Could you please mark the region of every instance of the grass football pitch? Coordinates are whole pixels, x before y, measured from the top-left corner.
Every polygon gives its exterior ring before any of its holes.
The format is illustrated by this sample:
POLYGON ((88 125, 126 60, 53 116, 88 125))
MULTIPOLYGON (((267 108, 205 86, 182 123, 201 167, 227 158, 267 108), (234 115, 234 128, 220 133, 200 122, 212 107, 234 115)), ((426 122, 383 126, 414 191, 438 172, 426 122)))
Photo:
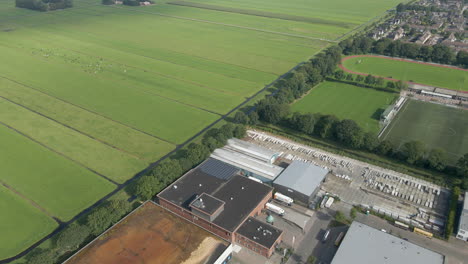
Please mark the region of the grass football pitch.
POLYGON ((344 60, 343 65, 346 68, 352 71, 362 73, 366 73, 383 77, 388 77, 400 80, 414 82, 427 85, 451 89, 455 90, 468 91, 468 71, 442 67, 434 65, 430 65, 404 61, 393 60, 381 57, 355 57, 344 60))
POLYGON ((464 154, 468 152, 468 111, 452 107, 432 103, 413 100, 409 100, 402 108, 386 130, 382 136, 382 139, 387 139, 391 141, 399 147, 404 143, 411 140, 418 140, 424 143, 428 149, 439 148, 445 150, 449 161, 453 164, 464 154))
POLYGON ((331 114, 336 116, 340 119, 351 119, 357 122, 364 130, 376 133, 379 131, 379 121, 381 113, 399 96, 395 94, 372 89, 359 87, 352 85, 336 82, 327 81, 322 83, 315 87, 303 98, 293 104, 292 111, 297 111, 305 113, 314 113, 331 114))
POLYGON ((169 4, 162 0, 149 7, 103 6, 100 0, 74 0, 74 8, 44 13, 14 7, 14 0, 0 1, 0 147, 9 151, 0 153, 0 182, 8 186, 8 199, 12 201, 6 211, 18 207, 18 213, 7 214, 0 224, 11 229, 11 233, 0 237, 0 259, 17 254, 55 227, 51 217, 66 221, 97 201, 153 162, 238 105, 300 62, 306 60, 351 30, 383 13, 387 9, 397 4, 398 0, 358 0, 367 10, 342 0, 328 2, 295 0, 285 3, 275 0, 267 4, 262 0, 233 2, 221 1, 203 1, 204 4, 220 6, 229 9, 224 11, 169 4), (32 223, 23 227, 22 221, 16 220, 20 215, 37 220, 41 227, 32 223), (261 12, 273 13, 274 17, 258 16, 261 12), (13 235, 16 221, 19 235, 16 239, 13 235))

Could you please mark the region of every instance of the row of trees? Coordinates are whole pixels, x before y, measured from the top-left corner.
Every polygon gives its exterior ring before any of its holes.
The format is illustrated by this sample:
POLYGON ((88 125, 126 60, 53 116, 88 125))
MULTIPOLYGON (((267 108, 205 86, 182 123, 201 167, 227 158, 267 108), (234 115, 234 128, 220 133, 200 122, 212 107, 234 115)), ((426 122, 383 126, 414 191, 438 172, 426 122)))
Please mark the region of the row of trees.
POLYGON ((240 138, 244 137, 246 132, 245 126, 228 123, 219 128, 213 128, 207 131, 204 135, 201 143, 192 143, 185 149, 180 150, 174 157, 167 159, 156 166, 146 175, 138 179, 130 191, 142 200, 146 200, 151 198, 183 174, 197 165, 207 158, 208 158, 212 151, 225 145, 228 139, 233 137, 240 138))
POLYGON ((63 9, 73 7, 73 0, 16 0, 15 5, 16 3, 16 7, 29 9, 41 11, 50 11, 58 9, 63 9))
MULTIPOLYGON (((245 126, 231 123, 227 123, 219 128, 212 128, 205 133, 200 143, 191 143, 187 147, 177 151, 171 158, 166 159, 132 184, 127 191, 141 200, 146 200, 150 199, 186 172, 196 166, 208 157, 214 149, 224 146, 229 138, 235 137, 240 138, 245 136, 246 130, 245 126)), ((74 222, 55 236, 53 240, 53 247, 49 249, 42 249, 38 248, 34 250, 27 256, 27 264, 48 264, 60 262, 65 258, 75 251, 82 245, 90 241, 116 223, 131 211, 134 207, 127 200, 111 200, 92 210, 83 220, 74 222)))
POLYGON ((101 206, 91 212, 82 222, 74 222, 59 233, 52 241, 53 247, 49 249, 45 249, 37 248, 31 252, 27 259, 27 264, 49 264, 63 261, 61 257, 69 255, 81 246, 103 232, 108 228, 119 221, 123 216, 127 214, 132 210, 132 206, 126 200, 113 200, 105 203, 101 206))
POLYGON ((407 88, 407 84, 402 81, 386 81, 384 78, 371 75, 370 74, 366 76, 352 74, 350 73, 346 74, 343 70, 339 69, 334 74, 331 78, 337 81, 344 82, 350 84, 356 85, 356 86, 373 88, 382 89, 389 92, 397 92, 403 90, 407 88))
POLYGON ((452 191, 449 207, 449 211, 447 219, 446 227, 445 232, 445 236, 447 239, 453 234, 454 228, 455 220, 458 204, 458 200, 459 196, 461 193, 461 191, 459 187, 455 186, 452 191))
POLYGON ((468 67, 468 52, 460 51, 457 53, 448 47, 440 44, 432 46, 428 46, 411 43, 405 43, 398 40, 394 41, 385 37, 376 41, 371 38, 363 36, 346 39, 338 44, 343 49, 343 53, 347 55, 352 54, 365 54, 372 53, 395 57, 400 57, 438 63, 460 66, 466 68, 468 67))

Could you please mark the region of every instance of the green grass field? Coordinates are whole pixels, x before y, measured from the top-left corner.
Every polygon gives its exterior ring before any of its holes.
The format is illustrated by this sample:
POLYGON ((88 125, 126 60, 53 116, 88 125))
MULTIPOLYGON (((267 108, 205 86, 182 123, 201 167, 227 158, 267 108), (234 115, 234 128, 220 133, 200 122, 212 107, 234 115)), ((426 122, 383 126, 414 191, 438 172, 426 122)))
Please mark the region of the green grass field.
POLYGON ((341 119, 351 119, 357 122, 364 130, 376 133, 379 131, 379 121, 381 113, 397 98, 396 94, 375 90, 337 82, 323 82, 311 90, 309 94, 292 105, 292 111, 297 111, 305 113, 314 113, 331 114, 336 116, 341 119))
POLYGON ((426 144, 427 149, 440 148, 446 151, 449 161, 453 164, 464 154, 468 152, 468 112, 464 110, 432 103, 424 102, 413 100, 409 100, 402 108, 381 137, 383 139, 387 139, 400 146, 405 142, 412 140, 418 140, 426 144))
POLYGON ((0 209, 2 213, 2 217, 0 219, 0 225, 2 232, 0 243, 0 259, 6 258, 10 256, 12 252, 25 249, 52 231, 58 224, 28 203, 28 202, 1 185, 0 186, 0 209))
MULTIPOLYGON (((103 6, 100 0, 74 0, 75 7, 66 10, 44 13, 14 7, 14 0, 0 0, 0 147, 9 151, 0 153, 0 181, 14 190, 11 195, 22 203, 21 211, 0 221, 11 226, 20 215, 41 218, 54 216, 63 221, 68 220, 116 188, 114 182, 121 184, 232 109, 300 62, 308 59, 344 34, 383 13, 386 9, 398 4, 396 0, 359 0, 368 10, 342 0, 327 2, 295 0, 286 4, 276 0, 265 6, 265 2, 256 0, 229 3, 225 1, 195 1, 232 9, 228 11, 173 5, 161 0, 149 7, 103 6), (262 12, 274 13, 271 17, 259 16, 262 12), (31 204, 43 210, 38 212, 31 204), (242 12, 230 12, 237 8, 242 12)), ((13 256, 51 230, 53 226, 44 225, 44 230, 39 230, 27 240, 19 234, 17 241, 10 234, 0 237, 0 258, 13 256)), ((25 234, 38 227, 32 224, 23 230, 25 234)))
POLYGON ((468 91, 468 71, 447 68, 409 62, 392 60, 383 58, 369 57, 355 57, 344 61, 343 66, 351 71, 370 74, 385 77, 389 77, 405 81, 410 81, 427 85, 451 89, 468 91))

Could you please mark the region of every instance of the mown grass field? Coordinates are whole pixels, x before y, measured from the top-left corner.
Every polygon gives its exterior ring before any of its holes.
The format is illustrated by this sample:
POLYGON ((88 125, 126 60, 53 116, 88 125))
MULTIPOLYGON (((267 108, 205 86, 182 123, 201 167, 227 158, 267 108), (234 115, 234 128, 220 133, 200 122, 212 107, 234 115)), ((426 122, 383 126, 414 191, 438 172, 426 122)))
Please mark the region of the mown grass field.
POLYGON ((453 164, 464 154, 468 152, 468 112, 465 110, 432 103, 413 100, 409 100, 402 108, 381 137, 390 140, 399 147, 405 142, 413 140, 418 140, 424 143, 428 149, 437 148, 445 150, 449 161, 453 164))
POLYGON ((383 58, 373 57, 356 57, 347 59, 343 63, 344 67, 352 71, 362 73, 367 73, 383 77, 389 77, 405 81, 409 81, 423 84, 433 86, 457 90, 468 91, 468 71, 441 67, 404 61, 400 61, 383 58))
MULTIPOLYGON (((367 0, 358 0, 368 5, 370 12, 363 12, 357 9, 338 10, 329 3, 312 3, 295 0, 286 7, 278 1, 271 2, 271 9, 263 10, 263 1, 237 2, 232 8, 247 9, 245 13, 229 12, 168 4, 165 0, 149 7, 103 6, 100 0, 74 0, 75 8, 46 13, 14 8, 14 0, 0 1, 0 146, 9 151, 0 153, 0 181, 11 188, 14 197, 28 206, 1 220, 11 226, 19 216, 53 219, 67 221, 185 141, 244 101, 285 72, 330 45, 330 41, 339 37, 395 5, 397 1, 379 0, 383 5, 376 5, 367 0), (257 16, 258 12, 275 12, 274 17, 257 16), (306 18, 291 20, 293 16, 306 18)), ((53 229, 54 225, 43 224, 44 230, 38 230, 28 241, 22 237, 0 236, 0 259, 15 255, 53 229)), ((205 4, 228 6, 224 3, 206 0, 205 4)), ((24 235, 38 227, 32 224, 24 230, 24 235)), ((348 6, 343 0, 333 0, 338 4, 348 6)))
POLYGON ((396 94, 380 91, 368 88, 364 88, 342 83, 328 81, 322 83, 315 87, 304 97, 292 105, 292 111, 296 111, 304 113, 315 113, 330 114, 334 115, 340 119, 351 119, 357 122, 364 130, 376 133, 380 130, 379 121, 381 113, 398 97, 396 94))
POLYGON ((39 209, 35 208, 25 200, 15 194, 0 184, 0 209, 2 213, 2 217, 0 219, 0 226, 2 230, 2 238, 0 241, 0 259, 9 257, 12 252, 26 248, 52 231, 52 230, 59 225, 50 218, 42 213, 39 209))

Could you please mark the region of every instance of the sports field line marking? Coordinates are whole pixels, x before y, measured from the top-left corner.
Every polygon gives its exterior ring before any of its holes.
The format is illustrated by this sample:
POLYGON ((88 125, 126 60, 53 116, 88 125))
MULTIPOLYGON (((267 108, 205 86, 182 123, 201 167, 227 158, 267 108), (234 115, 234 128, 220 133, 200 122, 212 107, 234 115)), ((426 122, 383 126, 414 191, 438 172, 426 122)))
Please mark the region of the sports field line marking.
POLYGON ((2 95, 0 95, 0 99, 1 98, 9 102, 29 111, 41 116, 62 126, 72 130, 89 138, 100 143, 117 150, 117 151, 122 152, 127 155, 131 156, 137 159, 144 161, 146 161, 144 158, 120 148, 113 145, 105 141, 92 136, 92 135, 88 134, 77 129, 71 126, 61 122, 55 119, 45 115, 37 111, 23 105, 5 97, 2 95))
POLYGON ((14 193, 16 195, 25 200, 29 203, 34 207, 38 209, 43 213, 45 214, 50 218, 51 218, 59 224, 63 223, 59 218, 55 216, 46 209, 41 206, 33 200, 24 195, 6 183, 4 181, 0 180, 0 184, 10 191, 14 193))
POLYGON ((25 84, 10 78, 0 75, 0 78, 2 78, 10 81, 20 85, 29 89, 31 89, 47 96, 53 98, 62 102, 80 109, 93 114, 101 117, 105 119, 109 120, 113 122, 129 128, 136 131, 147 135, 159 140, 163 141, 172 145, 177 145, 177 143, 171 142, 167 140, 162 138, 146 132, 131 126, 120 122, 110 118, 102 115, 98 113, 67 101, 57 97, 49 94, 41 90, 25 84))
MULTIPOLYGON (((132 9, 131 11, 152 14, 167 17, 178 19, 193 21, 218 25, 237 28, 268 33, 287 36, 291 37, 302 38, 306 39, 323 41, 333 43, 337 43, 340 41, 327 39, 324 38, 312 37, 301 35, 294 34, 268 30, 250 27, 236 25, 206 20, 192 18, 170 15, 164 14, 162 13, 145 11, 141 10, 132 9)), ((122 7, 119 7, 110 5, 109 7, 112 7, 122 9, 122 7)))
POLYGON ((64 158, 69 160, 99 176, 116 185, 119 186, 120 184, 111 179, 104 175, 90 168, 78 161, 77 161, 70 157, 56 150, 37 140, 23 132, 1 121, 0 120, 0 124, 12 130, 26 138, 45 148, 59 155, 64 158))

